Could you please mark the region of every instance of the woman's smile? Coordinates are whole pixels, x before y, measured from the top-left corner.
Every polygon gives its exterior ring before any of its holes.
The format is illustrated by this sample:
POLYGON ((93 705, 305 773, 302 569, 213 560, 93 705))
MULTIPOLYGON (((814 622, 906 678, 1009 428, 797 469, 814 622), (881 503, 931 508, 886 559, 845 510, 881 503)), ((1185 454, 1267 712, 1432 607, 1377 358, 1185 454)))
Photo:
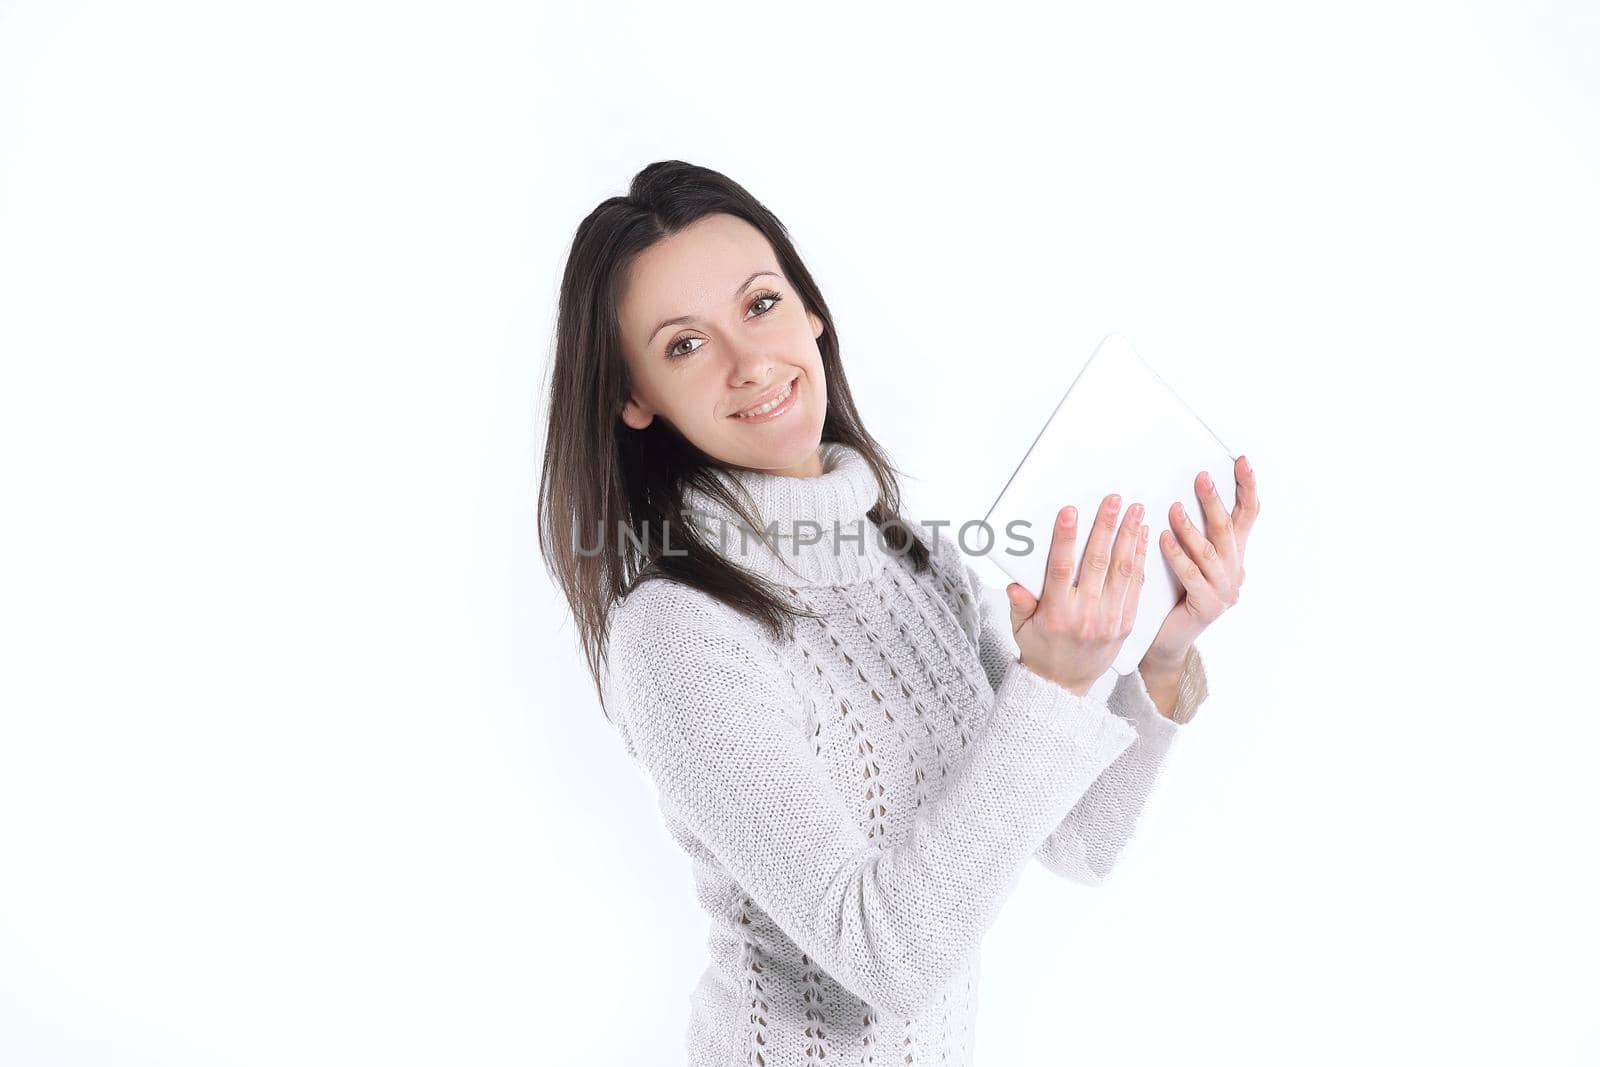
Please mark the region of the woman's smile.
POLYGON ((789 379, 787 383, 770 392, 763 400, 729 416, 742 422, 751 423, 769 422, 780 417, 793 408, 798 397, 798 373, 789 379))

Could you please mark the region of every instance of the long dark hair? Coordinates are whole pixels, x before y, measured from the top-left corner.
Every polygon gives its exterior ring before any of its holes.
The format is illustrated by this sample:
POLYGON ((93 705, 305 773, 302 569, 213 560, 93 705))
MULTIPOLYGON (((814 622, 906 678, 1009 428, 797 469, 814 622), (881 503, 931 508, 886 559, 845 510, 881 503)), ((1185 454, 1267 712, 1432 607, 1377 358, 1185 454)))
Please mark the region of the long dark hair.
POLYGON ((662 417, 638 431, 623 424, 619 415, 632 389, 616 310, 629 267, 641 252, 710 213, 726 213, 745 220, 764 235, 805 308, 820 317, 825 327, 818 341, 826 381, 827 405, 821 439, 855 447, 873 469, 881 495, 867 516, 880 528, 885 545, 923 571, 928 567, 929 549, 900 516, 899 472, 863 426, 844 373, 837 334, 825 300, 779 219, 736 182, 715 171, 677 160, 653 162, 634 175, 627 195, 604 199, 577 227, 563 274, 550 376, 537 527, 545 562, 571 606, 592 679, 605 712, 602 681, 612 606, 640 581, 663 577, 691 585, 764 625, 776 637, 786 632, 794 617, 811 614, 788 603, 769 582, 725 560, 686 520, 683 488, 689 484, 726 504, 755 530, 763 529, 748 500, 735 499, 714 474, 719 462, 692 444, 662 417), (670 554, 650 544, 649 533, 670 528, 670 554))

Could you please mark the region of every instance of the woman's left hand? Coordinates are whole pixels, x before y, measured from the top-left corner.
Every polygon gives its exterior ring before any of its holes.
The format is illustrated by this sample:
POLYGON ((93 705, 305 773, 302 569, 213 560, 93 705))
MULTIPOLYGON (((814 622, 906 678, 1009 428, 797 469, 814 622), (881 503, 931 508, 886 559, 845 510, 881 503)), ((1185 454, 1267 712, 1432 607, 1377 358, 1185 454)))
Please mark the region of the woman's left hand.
POLYGON ((1160 550, 1184 586, 1184 595, 1168 614, 1144 660, 1150 663, 1181 664, 1197 636, 1238 601, 1245 574, 1243 558, 1248 536, 1260 509, 1256 477, 1242 454, 1235 461, 1235 507, 1229 514, 1207 473, 1202 470, 1196 480, 1197 495, 1202 504, 1206 529, 1203 534, 1190 520, 1180 501, 1168 510, 1172 531, 1162 531, 1159 536, 1160 550))

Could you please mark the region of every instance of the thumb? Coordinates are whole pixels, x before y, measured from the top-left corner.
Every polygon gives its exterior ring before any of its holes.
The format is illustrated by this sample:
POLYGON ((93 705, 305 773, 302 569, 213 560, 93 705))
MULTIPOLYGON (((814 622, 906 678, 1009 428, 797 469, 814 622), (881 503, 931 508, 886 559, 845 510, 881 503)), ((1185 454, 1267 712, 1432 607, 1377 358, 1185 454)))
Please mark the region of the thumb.
POLYGON ((1038 602, 1018 583, 1013 582, 1007 585, 1006 592, 1011 609, 1012 620, 1014 624, 1027 620, 1035 612, 1038 602))

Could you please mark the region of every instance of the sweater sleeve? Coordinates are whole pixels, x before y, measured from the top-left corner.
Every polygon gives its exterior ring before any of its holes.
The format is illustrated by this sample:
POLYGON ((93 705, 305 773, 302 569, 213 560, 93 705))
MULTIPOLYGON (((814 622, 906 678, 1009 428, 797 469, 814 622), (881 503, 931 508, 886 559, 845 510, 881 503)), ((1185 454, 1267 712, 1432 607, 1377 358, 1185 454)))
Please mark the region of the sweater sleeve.
MULTIPOLYGON (((1090 785, 1035 853, 1048 870, 1072 881, 1091 886, 1102 885, 1132 834, 1151 794, 1173 740, 1196 713, 1208 694, 1204 665, 1197 647, 1191 647, 1180 676, 1177 705, 1170 720, 1157 709, 1138 670, 1120 676, 1107 699, 1108 710, 1134 727, 1137 739, 1090 785)), ((966 578, 978 603, 977 653, 992 686, 1002 680, 1019 655, 1007 621, 1001 617, 973 567, 964 564, 966 578)))
POLYGON ((854 995, 886 1012, 907 1017, 928 1003, 969 963, 1030 858, 1088 787, 1136 738, 1136 729, 1102 702, 1078 696, 1016 663, 999 678, 988 728, 939 797, 920 806, 910 830, 893 845, 870 840, 813 752, 804 725, 803 699, 767 634, 709 597, 671 582, 642 585, 630 598, 658 589, 633 611, 619 611, 612 624, 608 657, 616 719, 630 753, 655 784, 662 810, 684 824, 787 936, 854 995))

